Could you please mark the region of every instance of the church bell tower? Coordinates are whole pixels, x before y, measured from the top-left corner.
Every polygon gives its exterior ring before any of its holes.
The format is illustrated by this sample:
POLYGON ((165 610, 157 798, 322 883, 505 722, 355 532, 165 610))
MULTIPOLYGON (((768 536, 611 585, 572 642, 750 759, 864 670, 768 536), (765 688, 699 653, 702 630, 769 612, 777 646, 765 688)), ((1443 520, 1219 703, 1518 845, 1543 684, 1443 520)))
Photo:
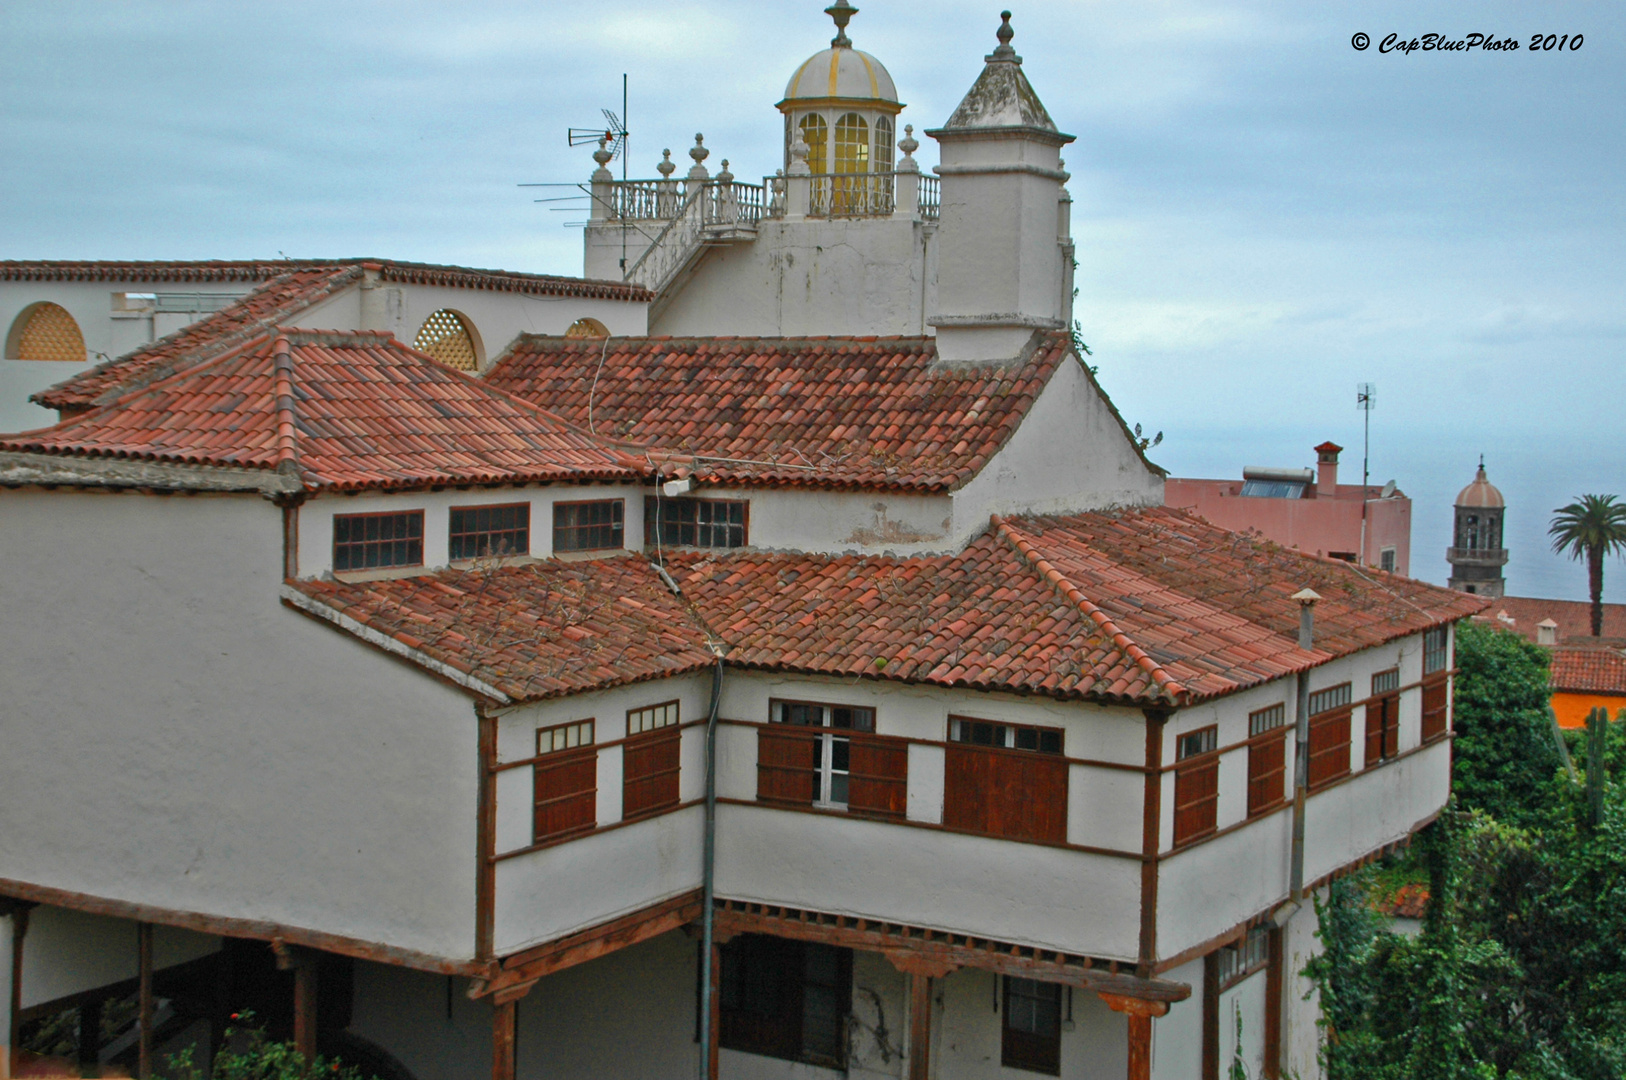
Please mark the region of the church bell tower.
POLYGON ((1505 506, 1501 492, 1488 482, 1482 458, 1475 477, 1456 497, 1453 545, 1446 553, 1452 570, 1448 583, 1451 589, 1496 598, 1503 597, 1505 585, 1502 568, 1509 558, 1504 546, 1503 521, 1505 506))

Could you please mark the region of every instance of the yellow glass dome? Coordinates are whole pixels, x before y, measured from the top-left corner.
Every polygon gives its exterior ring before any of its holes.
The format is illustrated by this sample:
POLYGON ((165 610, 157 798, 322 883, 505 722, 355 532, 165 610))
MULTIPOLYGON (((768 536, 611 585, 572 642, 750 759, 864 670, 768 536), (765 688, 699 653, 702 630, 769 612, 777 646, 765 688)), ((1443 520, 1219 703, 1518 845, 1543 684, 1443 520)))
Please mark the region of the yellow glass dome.
POLYGON ((893 113, 901 108, 893 80, 883 65, 871 55, 853 47, 845 32, 847 23, 858 10, 844 0, 839 0, 825 11, 836 21, 838 32, 830 47, 815 54, 801 64, 790 79, 779 108, 786 110, 798 104, 834 101, 867 103, 893 113))

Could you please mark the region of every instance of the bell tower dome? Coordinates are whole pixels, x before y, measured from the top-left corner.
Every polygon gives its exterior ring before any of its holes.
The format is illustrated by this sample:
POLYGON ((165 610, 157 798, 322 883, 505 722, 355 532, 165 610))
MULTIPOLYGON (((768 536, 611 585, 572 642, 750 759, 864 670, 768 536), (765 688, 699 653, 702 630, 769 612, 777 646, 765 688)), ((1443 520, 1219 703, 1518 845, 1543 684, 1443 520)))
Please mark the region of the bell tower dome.
POLYGON ((830 47, 812 55, 795 70, 777 107, 785 115, 784 164, 788 173, 796 160, 792 152, 799 138, 806 146, 805 167, 814 176, 889 173, 893 168, 897 139, 896 116, 902 109, 893 80, 885 68, 874 56, 854 48, 845 28, 858 10, 846 0, 838 0, 825 10, 835 22, 838 32, 830 47))
POLYGON ((1453 545, 1446 553, 1452 570, 1448 583, 1451 589, 1496 598, 1503 597, 1505 585, 1502 568, 1508 560, 1503 531, 1505 505, 1502 493, 1489 482, 1482 457, 1474 480, 1459 493, 1456 499, 1453 545))

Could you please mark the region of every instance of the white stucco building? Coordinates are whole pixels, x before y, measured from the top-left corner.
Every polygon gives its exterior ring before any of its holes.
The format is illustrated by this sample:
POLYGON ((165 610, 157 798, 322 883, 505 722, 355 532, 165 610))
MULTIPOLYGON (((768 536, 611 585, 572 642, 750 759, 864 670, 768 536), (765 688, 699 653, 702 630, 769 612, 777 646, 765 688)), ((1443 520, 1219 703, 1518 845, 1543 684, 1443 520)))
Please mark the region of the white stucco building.
POLYGON ((1069 335, 1072 254, 1059 134, 1020 67, 1007 16, 979 80, 941 128, 940 189, 919 173, 891 76, 846 37, 852 8, 838 0, 836 40, 797 69, 779 106, 787 135, 784 173, 757 187, 718 175, 621 183, 599 174, 583 280, 368 261, 279 266, 10 264, 0 276, 21 364, 80 364, 31 393, 62 422, 0 438, 0 973, 9 973, 0 1030, 17 1050, 43 1018, 77 1012, 87 1033, 133 993, 151 1022, 74 1047, 94 1067, 193 1042, 207 1058, 229 1013, 248 1007, 304 1049, 340 1052, 389 1080, 630 1076, 751 1078, 1216 1077, 1235 1052, 1255 1076, 1316 1075, 1317 1007, 1299 973, 1315 946, 1312 892, 1411 837, 1448 797, 1452 626, 1482 605, 1474 598, 1234 535, 1162 504, 1163 479, 1075 353, 1069 335), (172 281, 232 294, 182 327, 158 321, 172 281), (58 306, 102 363, 34 357, 70 338, 58 306), (152 309, 135 332, 98 307, 108 290, 152 309), (620 265, 622 232, 652 238, 620 265))

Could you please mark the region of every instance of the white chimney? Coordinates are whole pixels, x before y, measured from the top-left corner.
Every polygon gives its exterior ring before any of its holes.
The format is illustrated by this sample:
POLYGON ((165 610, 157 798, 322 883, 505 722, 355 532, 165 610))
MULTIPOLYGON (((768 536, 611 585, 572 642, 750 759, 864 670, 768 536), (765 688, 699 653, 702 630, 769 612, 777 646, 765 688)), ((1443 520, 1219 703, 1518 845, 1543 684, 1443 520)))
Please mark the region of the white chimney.
POLYGON ((1336 496, 1338 479, 1338 457, 1343 448, 1329 440, 1316 447, 1318 470, 1316 489, 1317 497, 1331 498, 1336 496))
POLYGON ((1537 624, 1537 644, 1547 646, 1555 646, 1557 642, 1557 636, 1558 624, 1550 618, 1546 618, 1537 624))

